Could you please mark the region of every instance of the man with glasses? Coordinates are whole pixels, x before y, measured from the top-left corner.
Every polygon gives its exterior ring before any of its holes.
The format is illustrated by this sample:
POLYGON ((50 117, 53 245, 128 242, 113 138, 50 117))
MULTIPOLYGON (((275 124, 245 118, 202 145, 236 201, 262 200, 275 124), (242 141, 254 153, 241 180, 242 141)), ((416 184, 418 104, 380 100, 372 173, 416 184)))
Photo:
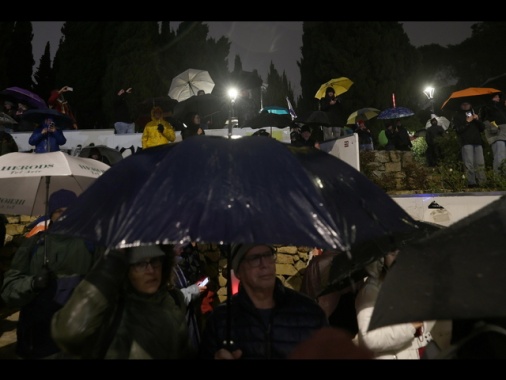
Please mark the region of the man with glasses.
POLYGON ((195 351, 191 346, 185 316, 186 308, 181 291, 172 286, 169 281, 175 264, 172 246, 167 246, 167 254, 158 245, 129 248, 118 251, 110 251, 104 255, 76 289, 68 302, 52 319, 52 335, 55 342, 66 352, 82 359, 181 359, 194 357, 195 351))
POLYGON ((303 294, 284 286, 276 274, 276 252, 274 247, 264 244, 240 244, 232 247, 232 268, 236 276, 240 281, 238 293, 233 296, 230 303, 223 303, 214 309, 207 322, 202 338, 199 357, 207 359, 286 359, 296 346, 322 327, 329 326, 324 312, 315 301, 303 294), (227 322, 231 320, 231 327, 227 322), (226 341, 230 336, 230 342, 226 341))

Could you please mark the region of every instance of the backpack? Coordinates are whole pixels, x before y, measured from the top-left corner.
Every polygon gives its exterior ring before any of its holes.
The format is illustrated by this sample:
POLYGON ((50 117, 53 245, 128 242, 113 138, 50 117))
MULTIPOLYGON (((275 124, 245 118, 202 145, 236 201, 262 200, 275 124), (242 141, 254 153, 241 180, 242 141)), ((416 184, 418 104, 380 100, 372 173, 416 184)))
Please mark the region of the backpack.
POLYGON ((388 138, 387 138, 385 130, 381 130, 378 136, 378 141, 379 147, 385 147, 388 143, 388 138))

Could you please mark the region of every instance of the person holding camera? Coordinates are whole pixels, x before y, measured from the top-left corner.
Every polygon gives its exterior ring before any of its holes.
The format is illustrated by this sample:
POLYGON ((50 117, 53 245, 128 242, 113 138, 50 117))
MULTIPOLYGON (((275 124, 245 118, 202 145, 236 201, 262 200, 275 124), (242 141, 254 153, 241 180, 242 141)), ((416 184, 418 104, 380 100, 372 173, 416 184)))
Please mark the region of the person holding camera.
POLYGON ((74 122, 72 128, 77 130, 78 128, 76 119, 70 106, 68 102, 65 98, 63 94, 66 92, 72 92, 73 88, 69 86, 65 86, 60 89, 56 89, 52 90, 49 99, 48 97, 48 102, 49 108, 55 109, 60 113, 65 115, 71 118, 74 122))
POLYGON ((142 136, 142 149, 145 149, 156 146, 170 143, 175 141, 175 130, 173 126, 167 121, 163 117, 163 111, 161 107, 156 106, 151 109, 151 118, 152 120, 145 125, 142 136))
POLYGON ((44 122, 35 128, 32 134, 29 139, 29 144, 35 147, 35 153, 42 153, 60 151, 60 146, 65 144, 67 140, 62 131, 56 125, 53 119, 49 117, 44 120, 44 122))
POLYGON ((354 133, 357 133, 359 141, 359 151, 370 151, 374 150, 373 139, 372 134, 370 130, 365 124, 366 123, 362 120, 358 120, 356 124, 356 127, 354 133))
POLYGON ((478 115, 474 111, 470 103, 466 101, 461 103, 460 108, 454 115, 452 119, 452 124, 457 134, 461 149, 462 161, 463 161, 467 183, 469 188, 475 188, 485 184, 486 180, 482 133, 485 129, 485 124, 480 120, 478 115))

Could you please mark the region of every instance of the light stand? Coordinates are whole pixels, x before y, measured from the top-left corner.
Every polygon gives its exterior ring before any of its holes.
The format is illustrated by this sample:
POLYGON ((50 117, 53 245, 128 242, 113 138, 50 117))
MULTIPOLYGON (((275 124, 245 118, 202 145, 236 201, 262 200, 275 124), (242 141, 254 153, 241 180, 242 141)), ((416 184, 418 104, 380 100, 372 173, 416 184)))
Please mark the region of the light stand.
POLYGON ((232 134, 233 128, 232 122, 234 115, 234 106, 236 98, 237 98, 238 92, 235 88, 230 88, 232 89, 228 90, 228 95, 230 99, 231 103, 230 104, 229 117, 228 134, 228 138, 231 139, 232 138, 232 134))

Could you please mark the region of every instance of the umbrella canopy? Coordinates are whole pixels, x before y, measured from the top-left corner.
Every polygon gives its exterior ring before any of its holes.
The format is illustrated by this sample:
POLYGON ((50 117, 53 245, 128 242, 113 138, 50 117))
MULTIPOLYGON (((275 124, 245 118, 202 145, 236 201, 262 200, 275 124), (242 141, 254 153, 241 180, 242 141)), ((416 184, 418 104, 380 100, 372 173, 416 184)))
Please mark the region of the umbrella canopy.
POLYGON ((395 264, 389 271, 378 295, 369 329, 393 324, 425 320, 500 318, 506 317, 506 303, 501 302, 506 292, 503 269, 506 268, 506 207, 506 195, 501 198, 425 239, 417 240, 400 251, 395 264))
POLYGON ((404 107, 392 107, 381 111, 377 117, 378 119, 387 120, 397 119, 412 116, 414 115, 414 112, 408 108, 404 107))
POLYGON ((290 112, 288 108, 281 107, 277 106, 269 106, 262 108, 260 111, 260 113, 267 113, 283 115, 290 115, 290 112))
POLYGON ((107 161, 103 161, 109 165, 113 165, 122 160, 123 158, 121 152, 116 149, 109 147, 105 145, 89 145, 82 148, 79 153, 79 157, 83 157, 90 158, 93 150, 97 150, 103 158, 107 159, 107 161))
POLYGON ((338 96, 348 91, 353 84, 353 83, 349 78, 345 77, 340 77, 332 79, 325 83, 321 85, 315 95, 315 98, 318 99, 324 98, 326 94, 326 89, 329 87, 333 87, 335 96, 338 96))
MULTIPOLYGON (((439 126, 440 124, 446 131, 450 125, 450 120, 443 116, 436 116, 439 126)), ((431 126, 431 122, 430 122, 432 118, 426 122, 425 128, 427 129, 431 126)))
POLYGON ((307 118, 303 119, 296 119, 295 122, 302 124, 308 125, 319 126, 327 127, 331 126, 331 123, 327 112, 321 111, 313 111, 307 118))
POLYGON ((242 128, 250 128, 257 129, 261 128, 270 127, 284 128, 292 125, 292 120, 290 114, 263 113, 261 113, 253 118, 246 121, 242 128))
POLYGON ((228 113, 227 103, 224 98, 218 96, 213 94, 205 94, 198 96, 192 96, 187 99, 180 102, 174 107, 174 117, 181 120, 184 120, 186 114, 190 112, 195 112, 199 114, 202 120, 211 117, 220 117, 221 114, 225 118, 227 117, 228 113))
POLYGON ((380 238, 358 243, 352 246, 349 255, 344 252, 338 252, 328 264, 327 276, 321 283, 321 293, 322 295, 346 288, 359 279, 363 279, 367 274, 365 267, 369 264, 385 255, 395 249, 401 249, 413 241, 420 238, 429 236, 443 228, 441 225, 426 222, 414 221, 415 228, 406 232, 394 233, 380 237, 380 238))
POLYGON ((10 116, 7 114, 3 112, 1 112, 0 115, 0 124, 18 124, 18 122, 10 116))
POLYGON ((441 109, 450 110, 456 110, 460 109, 461 103, 465 102, 469 102, 473 107, 477 107, 485 103, 492 98, 494 94, 502 93, 500 90, 494 88, 476 87, 471 87, 463 90, 457 91, 452 93, 448 99, 442 105, 441 109))
POLYGON ((0 90, 0 95, 18 101, 27 105, 32 108, 39 109, 47 109, 48 107, 46 102, 39 96, 31 91, 18 87, 9 87, 1 91, 0 90))
POLYGON ((197 241, 222 243, 257 242, 314 246, 345 249, 347 245, 357 240, 372 238, 397 230, 410 230, 412 219, 395 201, 357 170, 332 155, 316 149, 300 148, 262 137, 244 137, 238 140, 212 136, 201 137, 142 151, 126 158, 114 166, 81 196, 82 201, 67 210, 66 218, 53 227, 53 231, 78 236, 101 243, 107 247, 123 247, 138 244, 150 244, 179 241, 197 241), (194 178, 205 179, 207 186, 193 186, 194 178), (90 208, 88 202, 98 202, 104 207, 90 208), (157 220, 156 226, 146 220, 157 220))
POLYGON ((71 156, 63 152, 33 153, 14 152, 0 156, 0 213, 12 215, 38 215, 47 214, 45 207, 49 194, 63 188, 73 191, 78 195, 107 170, 110 166, 93 159, 71 156))
POLYGON ((378 116, 381 111, 379 109, 368 107, 364 108, 362 108, 350 114, 347 120, 347 124, 349 125, 353 125, 359 120, 370 120, 373 118, 378 116))
POLYGON ((74 123, 72 119, 56 110, 47 108, 48 109, 34 109, 28 110, 23 113, 21 117, 23 119, 39 125, 43 123, 46 118, 52 118, 58 128, 63 129, 71 129, 74 123))
POLYGON ((175 99, 180 102, 196 95, 199 90, 203 90, 207 94, 211 93, 215 85, 208 71, 192 69, 188 69, 172 79, 171 85, 168 94, 173 99, 175 99))

